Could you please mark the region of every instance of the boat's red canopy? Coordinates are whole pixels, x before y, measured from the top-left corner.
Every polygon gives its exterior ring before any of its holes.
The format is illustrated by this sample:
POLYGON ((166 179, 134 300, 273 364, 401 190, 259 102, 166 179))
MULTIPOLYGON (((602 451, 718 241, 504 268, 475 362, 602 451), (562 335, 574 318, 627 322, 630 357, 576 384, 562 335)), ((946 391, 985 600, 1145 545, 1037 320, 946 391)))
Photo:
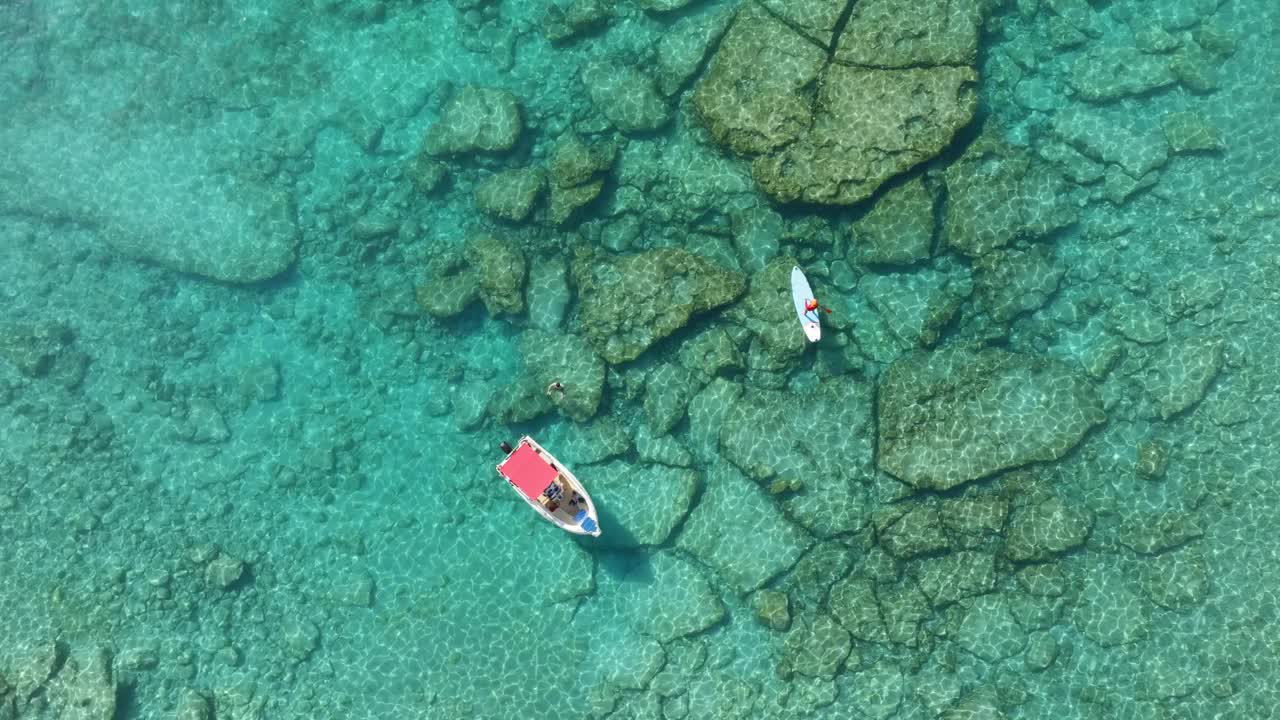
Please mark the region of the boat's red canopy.
POLYGON ((522 442, 499 467, 499 472, 511 482, 526 496, 531 499, 537 499, 558 474, 545 458, 538 454, 529 444, 522 442))

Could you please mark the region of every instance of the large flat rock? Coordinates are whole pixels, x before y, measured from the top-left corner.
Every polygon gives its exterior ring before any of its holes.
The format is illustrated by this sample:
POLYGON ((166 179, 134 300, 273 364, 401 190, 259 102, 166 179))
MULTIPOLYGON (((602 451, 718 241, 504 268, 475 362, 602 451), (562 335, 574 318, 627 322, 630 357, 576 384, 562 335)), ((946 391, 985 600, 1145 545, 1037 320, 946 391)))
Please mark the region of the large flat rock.
POLYGON ((718 266, 691 252, 680 248, 666 248, 620 257, 610 257, 601 253, 581 252, 573 261, 573 274, 578 287, 580 304, 579 319, 583 332, 608 363, 619 363, 633 360, 655 343, 680 329, 695 315, 731 302, 746 290, 746 282, 741 274, 718 266))
POLYGON ((782 492, 780 500, 787 516, 822 538, 855 531, 866 523, 868 510, 864 482, 872 454, 872 439, 868 427, 871 389, 852 380, 827 383, 820 392, 799 398, 793 394, 773 391, 748 391, 738 398, 723 418, 719 441, 723 456, 761 485, 782 492))
POLYGON ((812 542, 811 538, 784 517, 779 507, 763 491, 730 465, 724 462, 712 464, 706 488, 697 507, 691 513, 677 540, 677 546, 685 550, 713 569, 736 591, 744 594, 755 590, 791 567, 812 542))
POLYGON ((577 474, 587 486, 597 507, 602 533, 598 543, 604 546, 628 549, 643 546, 661 545, 684 519, 700 484, 701 475, 693 470, 673 468, 655 464, 643 464, 617 460, 605 464, 579 469, 577 474))
POLYGON ((848 205, 869 198, 884 182, 938 155, 971 120, 977 107, 975 57, 982 14, 976 0, 923 5, 902 0, 861 0, 853 5, 847 24, 840 22, 847 4, 837 1, 817 0, 801 3, 765 2, 745 4, 721 44, 693 96, 693 106, 717 143, 752 160, 752 173, 758 185, 777 201, 848 205))
POLYGON ((1061 363, 991 348, 981 349, 959 346, 930 353, 919 353, 897 360, 882 376, 878 399, 880 468, 918 488, 944 490, 1015 466, 1058 459, 1076 445, 1089 429, 1105 420, 1098 391, 1087 379, 1061 363))
POLYGON ((852 204, 869 197, 887 180, 939 154, 972 118, 977 106, 977 72, 968 66, 945 66, 897 69, 867 68, 834 64, 826 69, 819 84, 812 128, 796 142, 778 152, 760 156, 753 162, 752 173, 760 187, 777 200, 840 205, 852 204))

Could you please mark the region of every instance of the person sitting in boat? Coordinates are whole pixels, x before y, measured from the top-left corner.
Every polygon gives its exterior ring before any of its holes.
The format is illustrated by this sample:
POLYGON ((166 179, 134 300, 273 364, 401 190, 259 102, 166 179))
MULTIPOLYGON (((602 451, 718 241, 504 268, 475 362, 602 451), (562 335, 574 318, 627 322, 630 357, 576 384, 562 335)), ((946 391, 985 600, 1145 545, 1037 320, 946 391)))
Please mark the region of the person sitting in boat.
POLYGON ((543 491, 541 499, 545 508, 550 512, 555 512, 559 507, 559 501, 563 499, 563 494, 564 490, 561 484, 561 478, 558 477, 543 491))

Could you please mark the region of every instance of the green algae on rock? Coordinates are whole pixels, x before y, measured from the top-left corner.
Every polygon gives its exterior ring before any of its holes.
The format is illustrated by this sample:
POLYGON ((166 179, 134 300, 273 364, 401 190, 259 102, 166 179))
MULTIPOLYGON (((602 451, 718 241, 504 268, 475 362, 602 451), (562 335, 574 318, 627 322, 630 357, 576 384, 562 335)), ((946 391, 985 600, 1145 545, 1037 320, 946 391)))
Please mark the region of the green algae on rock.
POLYGON ((564 225, 577 210, 595 199, 605 187, 601 175, 609 171, 615 160, 617 149, 612 143, 602 142, 589 144, 572 132, 559 137, 551 155, 549 169, 550 195, 547 221, 554 226, 564 225))
POLYGON ((873 69, 833 64, 826 69, 819 85, 812 126, 800 139, 775 153, 762 155, 753 161, 752 174, 761 188, 779 202, 797 201, 841 205, 852 204, 870 197, 885 181, 939 154, 972 118, 977 106, 975 70, 966 66, 940 66, 927 68, 873 69))
POLYGON ((527 218, 546 185, 546 171, 537 167, 526 167, 502 171, 490 176, 475 187, 475 202, 477 208, 495 217, 513 222, 521 222, 527 218))
POLYGON ((844 4, 819 1, 768 5, 777 15, 753 2, 740 11, 693 96, 694 108, 716 141, 741 155, 753 156, 752 173, 758 185, 777 201, 851 205, 871 196, 883 182, 937 155, 972 118, 977 106, 973 63, 980 12, 974 2, 950 3, 943 13, 913 10, 914 6, 892 0, 857 4, 842 37, 832 38, 844 4), (835 62, 828 61, 828 47, 835 41, 835 62), (816 97, 807 91, 816 82, 816 97), (892 15, 893 23, 879 22, 892 15))
POLYGON ((666 99, 659 93, 652 78, 635 68, 604 61, 594 61, 587 64, 581 72, 581 78, 594 107, 602 114, 621 132, 631 134, 656 131, 666 123, 670 112, 666 99))
POLYGON ((1005 246, 1020 238, 1035 238, 1074 223, 1077 218, 1077 209, 1068 202, 1067 188, 1061 177, 1025 150, 1013 147, 1001 139, 995 130, 987 130, 968 147, 963 155, 945 169, 947 199, 943 238, 948 246, 973 258, 1005 246))
POLYGON ((684 326, 692 316, 724 305, 738 298, 745 289, 745 280, 740 274, 717 266, 686 250, 671 247, 615 258, 580 247, 573 261, 573 275, 579 290, 579 320, 582 330, 606 361, 616 364, 633 360, 654 344, 684 326))
POLYGON ((1040 502, 1027 506, 1015 512, 1010 522, 1005 543, 1004 553, 1009 559, 1019 562, 1049 560, 1058 555, 1083 544, 1092 528, 1093 518, 1087 509, 1069 507, 1057 497, 1050 497, 1040 502))
POLYGON ((822 49, 753 3, 749 3, 740 12, 721 43, 704 78, 700 81, 693 95, 693 105, 715 140, 739 154, 750 154, 770 151, 793 141, 812 123, 812 109, 803 92, 817 77, 826 59, 822 49))
POLYGON ((978 45, 978 32, 982 19, 982 3, 978 0, 964 0, 941 3, 906 0, 859 0, 854 3, 848 20, 835 49, 835 62, 872 67, 902 68, 926 65, 972 65, 976 60, 978 45))
POLYGON ((518 246, 511 242, 487 233, 475 233, 467 238, 464 251, 467 262, 475 270, 479 286, 479 295, 490 315, 509 314, 518 314, 524 311, 524 286, 527 270, 525 258, 518 246))
POLYGON ((859 262, 870 264, 913 264, 927 259, 932 251, 935 230, 934 197, 919 177, 886 191, 864 216, 852 223, 853 251, 859 262))
POLYGON ((1076 445, 1092 427, 1106 419, 1095 387, 1062 363, 1025 356, 999 349, 958 346, 906 356, 893 363, 881 378, 878 400, 879 454, 877 460, 880 468, 917 488, 943 490, 1016 466, 1058 459, 1076 445))
POLYGON ((432 127, 424 140, 423 151, 430 156, 456 155, 474 152, 506 152, 514 147, 523 130, 523 119, 519 101, 513 93, 504 89, 467 86, 460 90, 446 105, 439 120, 432 127))

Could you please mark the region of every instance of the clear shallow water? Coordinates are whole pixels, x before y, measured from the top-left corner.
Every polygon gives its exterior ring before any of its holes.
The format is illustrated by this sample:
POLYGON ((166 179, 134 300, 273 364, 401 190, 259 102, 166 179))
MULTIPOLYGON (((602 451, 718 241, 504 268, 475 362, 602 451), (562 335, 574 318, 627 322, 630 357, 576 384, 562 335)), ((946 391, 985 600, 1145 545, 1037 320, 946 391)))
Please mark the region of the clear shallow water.
POLYGON ((929 18, 864 1, 851 7, 696 3, 668 12, 623 3, 571 38, 542 5, 449 3, 263 7, 19 4, 0 7, 0 138, 7 160, 0 174, 0 534, 0 717, 644 718, 1271 717, 1280 703, 1275 635, 1277 294, 1277 9, 1263 2, 1019 3, 988 10, 976 52, 967 57, 963 11, 935 44, 875 45, 929 18), (603 509, 601 542, 578 543, 537 519, 493 473, 497 442, 531 432, 577 472, 603 509), (820 346, 801 345, 784 289, 791 264, 803 265, 832 312, 820 346), (903 112, 904 66, 980 79, 903 112), (548 376, 564 377, 573 395, 557 407, 541 394, 548 376))

